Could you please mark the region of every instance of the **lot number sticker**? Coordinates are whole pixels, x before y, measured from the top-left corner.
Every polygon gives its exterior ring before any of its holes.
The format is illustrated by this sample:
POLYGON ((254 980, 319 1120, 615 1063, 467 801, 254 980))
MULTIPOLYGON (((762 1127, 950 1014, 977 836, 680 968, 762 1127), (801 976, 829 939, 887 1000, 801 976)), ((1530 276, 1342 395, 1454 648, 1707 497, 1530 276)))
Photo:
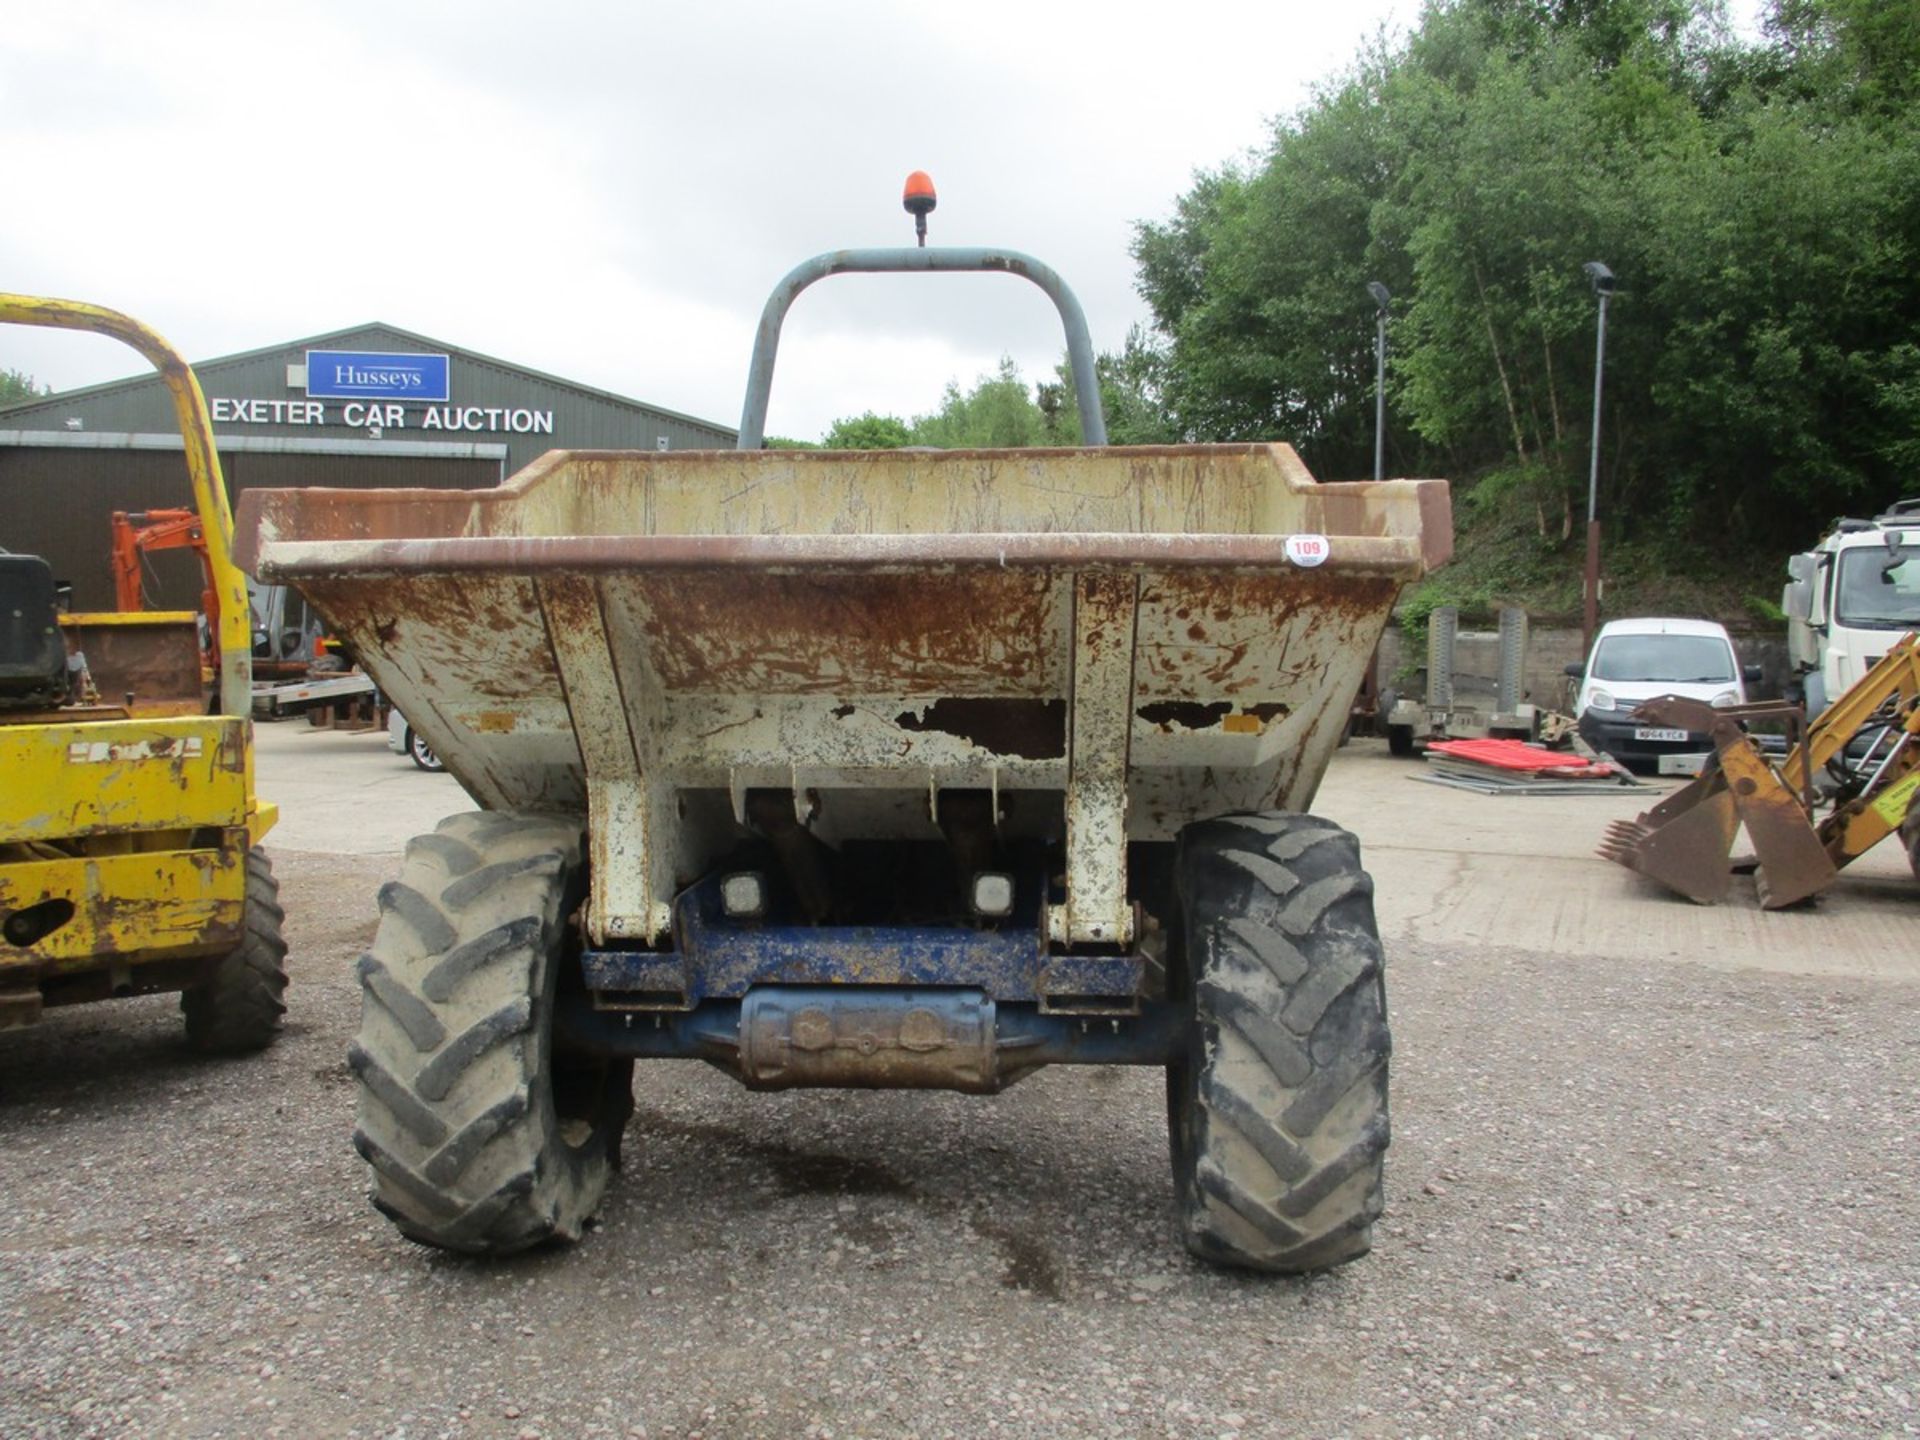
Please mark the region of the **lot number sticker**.
POLYGON ((1295 534, 1287 537, 1285 543, 1285 554, 1296 565, 1307 568, 1317 567, 1326 561, 1330 552, 1330 547, 1326 536, 1317 534, 1295 534))

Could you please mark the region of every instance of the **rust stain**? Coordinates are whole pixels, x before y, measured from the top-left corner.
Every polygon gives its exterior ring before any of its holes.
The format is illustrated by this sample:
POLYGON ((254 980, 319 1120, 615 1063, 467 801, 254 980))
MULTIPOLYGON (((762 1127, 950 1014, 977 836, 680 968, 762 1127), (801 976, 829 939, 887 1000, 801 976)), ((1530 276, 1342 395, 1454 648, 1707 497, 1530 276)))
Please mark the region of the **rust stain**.
POLYGON ((950 571, 894 574, 783 574, 660 572, 634 576, 624 584, 644 600, 642 628, 653 667, 668 689, 713 693, 821 693, 900 690, 1015 695, 1054 688, 1056 604, 1052 577, 1032 572, 950 571))
POLYGON ((457 686, 462 699, 493 703, 486 710, 518 710, 530 696, 558 696, 557 670, 530 582, 517 577, 483 574, 468 576, 425 575, 386 579, 335 577, 299 581, 299 588, 336 629, 365 656, 398 658, 423 680, 457 686))
POLYGON ((197 626, 191 619, 172 622, 157 619, 135 626, 89 622, 90 616, 83 614, 63 618, 63 627, 75 649, 84 652, 94 683, 103 697, 135 696, 135 709, 146 714, 199 713, 205 708, 197 626))
POLYGON ((1240 671, 1250 647, 1250 642, 1242 642, 1218 651, 1212 663, 1201 670, 1200 679, 1209 685, 1232 690, 1239 687, 1234 683, 1236 673, 1240 671))

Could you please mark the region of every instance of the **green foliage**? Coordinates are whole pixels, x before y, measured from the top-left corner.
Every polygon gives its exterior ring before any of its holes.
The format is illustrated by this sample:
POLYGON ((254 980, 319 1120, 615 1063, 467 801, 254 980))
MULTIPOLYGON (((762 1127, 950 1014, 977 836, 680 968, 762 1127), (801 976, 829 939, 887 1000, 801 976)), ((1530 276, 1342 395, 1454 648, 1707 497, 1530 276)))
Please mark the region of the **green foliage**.
MULTIPOLYGON (((1063 360, 1051 381, 1042 381, 1030 390, 1013 360, 1004 357, 994 374, 980 376, 972 388, 963 391, 957 381, 948 383, 940 409, 908 422, 870 412, 834 422, 822 444, 826 449, 886 449, 908 445, 955 449, 1073 446, 1081 444, 1080 413, 1069 368, 1063 360)), ((1120 354, 1098 356, 1095 365, 1112 444, 1166 444, 1175 438, 1157 402, 1156 383, 1158 357, 1136 330, 1120 354)))
POLYGON ((763 443, 763 448, 771 450, 793 449, 802 450, 811 450, 823 448, 819 443, 781 436, 766 436, 763 443))
POLYGON ((1286 438, 1325 479, 1371 473, 1373 409, 1373 278, 1392 289, 1388 405, 1391 472, 1461 476, 1461 523, 1489 533, 1490 552, 1462 543, 1463 561, 1493 567, 1457 599, 1479 604, 1543 566, 1541 579, 1577 566, 1592 420, 1596 303, 1580 265, 1601 258, 1619 278, 1609 311, 1598 509, 1608 528, 1607 575, 1617 591, 1630 565, 1741 569, 1701 555, 1778 554, 1807 542, 1831 513, 1871 507, 1909 489, 1920 440, 1920 6, 1872 0, 1776 0, 1762 44, 1729 41, 1714 0, 1435 0, 1403 47, 1366 49, 1349 72, 1280 124, 1257 162, 1200 175, 1167 221, 1139 226, 1133 249, 1157 333, 1138 348, 1153 359, 1151 399, 1172 432, 1190 439, 1286 438))
POLYGON ((915 419, 911 427, 912 444, 944 449, 1034 447, 1048 442, 1046 425, 1039 407, 1011 358, 1003 358, 996 373, 979 378, 972 390, 963 392, 957 382, 949 382, 939 411, 915 419))
POLYGON ((1167 226, 1141 226, 1135 245, 1142 292, 1167 343, 1155 380, 1172 432, 1198 440, 1293 438, 1318 472, 1331 478, 1370 474, 1373 445, 1374 334, 1371 325, 1356 322, 1355 296, 1371 308, 1363 285, 1377 275, 1393 285, 1400 276, 1384 263, 1369 230, 1386 131, 1376 74, 1366 73, 1277 131, 1269 164, 1249 175, 1231 169, 1201 177, 1167 226))
POLYGON ((1883 438, 1878 445, 1877 459, 1898 471, 1910 474, 1920 470, 1920 346, 1900 342, 1882 355, 1874 377, 1875 405, 1883 438))
POLYGON ((878 415, 869 410, 858 416, 837 420, 829 430, 821 443, 820 448, 831 450, 873 450, 899 448, 911 443, 908 425, 897 417, 878 415))
POLYGON ((50 388, 38 385, 31 377, 23 372, 9 368, 0 371, 0 407, 30 400, 52 393, 50 388))
POLYGON ((1467 619, 1476 623, 1492 619, 1502 606, 1518 604, 1541 618, 1578 614, 1581 601, 1581 572, 1568 566, 1556 532, 1542 539, 1535 505, 1528 497, 1536 494, 1548 473, 1538 466, 1512 466, 1489 473, 1457 490, 1456 562, 1437 571, 1404 594, 1399 612, 1407 655, 1420 664, 1425 653, 1427 616, 1442 605, 1456 605, 1467 619))
MULTIPOLYGON (((1152 347, 1145 333, 1137 326, 1130 330, 1120 354, 1102 353, 1095 358, 1095 371, 1110 445, 1149 445, 1178 443, 1181 437, 1162 400, 1163 355, 1152 347)), ((1069 362, 1065 358, 1056 366, 1054 382, 1036 386, 1036 401, 1041 411, 1049 445, 1074 446, 1082 442, 1079 404, 1069 362)))

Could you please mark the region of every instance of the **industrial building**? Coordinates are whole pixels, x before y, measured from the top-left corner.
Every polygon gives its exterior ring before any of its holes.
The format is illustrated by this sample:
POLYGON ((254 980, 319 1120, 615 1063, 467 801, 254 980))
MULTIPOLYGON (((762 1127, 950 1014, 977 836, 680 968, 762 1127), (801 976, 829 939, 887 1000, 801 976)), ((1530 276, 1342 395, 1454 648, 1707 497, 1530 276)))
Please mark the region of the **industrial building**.
MULTIPOLYGON (((247 487, 487 487, 553 449, 731 449, 736 431, 502 361, 378 322, 194 365, 209 404, 230 496, 247 487)), ((171 397, 156 374, 148 374, 0 408, 0 549, 42 555, 72 588, 75 609, 111 608, 110 519, 112 512, 191 505, 171 397)), ((191 557, 175 553, 152 556, 149 597, 161 606, 193 608, 201 585, 191 557)))

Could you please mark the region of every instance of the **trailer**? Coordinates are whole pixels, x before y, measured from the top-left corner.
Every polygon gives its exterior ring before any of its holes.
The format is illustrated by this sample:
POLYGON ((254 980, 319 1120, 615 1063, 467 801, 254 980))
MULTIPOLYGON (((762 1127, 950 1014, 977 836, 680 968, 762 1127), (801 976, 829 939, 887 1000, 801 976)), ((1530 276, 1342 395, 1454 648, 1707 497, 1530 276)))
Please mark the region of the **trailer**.
POLYGON ((342 673, 324 673, 302 680, 257 682, 252 689, 252 708, 257 718, 279 718, 287 714, 316 707, 375 697, 378 689, 371 677, 359 670, 342 673))
POLYGON ((1526 697, 1525 676, 1530 621, 1525 609, 1504 606, 1498 611, 1497 674, 1490 683, 1465 675, 1457 662, 1461 634, 1457 606, 1435 607, 1428 619, 1424 701, 1401 697, 1395 689, 1381 692, 1380 721, 1393 755, 1413 756, 1417 743, 1473 738, 1538 739, 1541 713, 1526 697))

